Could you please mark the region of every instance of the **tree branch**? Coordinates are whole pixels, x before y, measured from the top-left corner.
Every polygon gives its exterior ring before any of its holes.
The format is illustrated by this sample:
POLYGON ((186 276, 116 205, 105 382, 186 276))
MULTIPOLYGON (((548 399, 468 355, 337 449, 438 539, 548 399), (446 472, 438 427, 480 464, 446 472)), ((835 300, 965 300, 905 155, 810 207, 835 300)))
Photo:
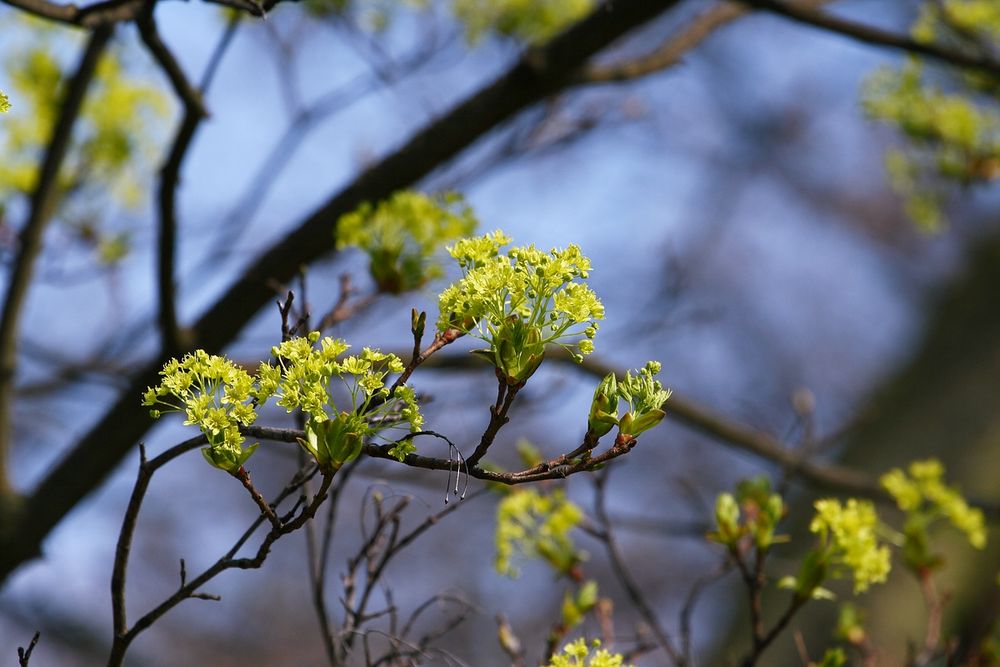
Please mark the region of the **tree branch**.
MULTIPOLYGON (((724 445, 750 454, 780 466, 786 474, 795 477, 819 489, 871 499, 885 503, 894 503, 892 499, 881 487, 876 479, 853 468, 835 463, 818 462, 787 446, 774 436, 731 419, 675 392, 663 406, 670 420, 679 422, 691 429, 711 437, 724 445)), ((612 372, 619 378, 625 374, 624 370, 605 363, 591 355, 584 358, 583 363, 577 363, 565 351, 554 347, 546 351, 546 359, 565 363, 597 378, 602 378, 612 372)), ((426 363, 427 367, 464 369, 483 365, 469 355, 439 355, 426 363)), ((972 499, 971 503, 982 510, 989 518, 1000 519, 1000 504, 982 499, 972 499)))
POLYGON ((655 612, 632 575, 631 569, 626 562, 615 537, 607 512, 605 495, 607 476, 606 471, 594 477, 595 493, 595 516, 603 530, 603 539, 611 566, 616 578, 643 619, 650 628, 658 644, 665 652, 673 664, 679 667, 686 664, 684 655, 680 653, 662 626, 655 612))
POLYGON ((930 58, 949 65, 976 70, 996 77, 1000 76, 1000 62, 988 57, 968 54, 931 43, 917 41, 906 35, 901 35, 834 16, 797 2, 787 2, 783 0, 737 0, 744 5, 779 15, 830 32, 842 35, 860 42, 901 50, 930 58))
MULTIPOLYGON (((149 4, 149 0, 104 0, 81 7, 75 4, 61 4, 44 0, 0 0, 5 4, 46 20, 91 29, 112 27, 116 24, 136 20, 149 4)), ((255 16, 262 16, 277 4, 277 0, 269 0, 262 6, 253 0, 205 0, 236 9, 246 11, 255 16)))
POLYGON ((56 208, 60 193, 59 184, 59 173, 70 148, 73 128, 79 116, 88 89, 92 81, 98 62, 112 35, 112 28, 98 28, 91 34, 74 74, 66 83, 66 89, 31 199, 29 216, 18 236, 18 253, 10 276, 0 319, 0 505, 12 492, 6 468, 12 444, 12 420, 19 323, 47 225, 56 208))
POLYGON ((28 667, 31 656, 40 638, 40 632, 36 631, 26 648, 19 646, 17 650, 18 662, 19 667, 28 667))
POLYGON ((740 5, 728 3, 718 3, 701 13, 652 51, 630 60, 614 62, 609 64, 594 64, 584 69, 579 76, 580 83, 617 83, 635 79, 667 69, 679 63, 684 55, 698 46, 717 29, 750 12, 749 8, 740 5))
MULTIPOLYGON (((326 497, 336 471, 325 472, 318 492, 301 506, 298 502, 287 515, 274 521, 252 557, 237 558, 236 555, 265 519, 265 513, 260 514, 228 551, 211 566, 188 582, 183 562, 180 586, 175 592, 129 627, 125 615, 125 585, 128 556, 140 509, 153 473, 171 460, 205 443, 205 436, 199 436, 174 446, 148 462, 142 449, 139 474, 131 496, 119 536, 112 578, 112 603, 114 623, 114 635, 108 663, 109 667, 116 667, 122 664, 127 650, 136 637, 158 620, 161 616, 184 600, 191 599, 218 599, 217 597, 200 592, 200 588, 224 571, 231 569, 257 569, 263 565, 274 543, 283 536, 298 530, 312 518, 326 497)), ((310 475, 300 470, 273 502, 274 507, 309 479, 310 475)))
MULTIPOLYGON (((364 201, 377 201, 422 179, 499 125, 524 109, 563 89, 587 59, 636 27, 646 23, 677 4, 680 0, 615 0, 544 45, 528 49, 513 67, 493 82, 414 135, 407 144, 363 173, 351 184, 300 223, 286 238, 261 255, 197 322, 195 344, 207 350, 218 351, 230 341, 273 295, 269 281, 288 281, 300 267, 330 253, 330 231, 338 218, 364 201)), ((151 424, 136 398, 146 387, 156 383, 159 369, 166 360, 160 357, 136 372, 127 391, 43 480, 19 510, 16 523, 0 541, 0 577, 4 577, 19 564, 36 554, 42 539, 80 500, 98 486, 151 424)))
POLYGON ((157 245, 157 282, 162 353, 165 358, 182 350, 181 334, 176 316, 176 292, 174 279, 177 233, 176 202, 181 168, 201 121, 208 116, 200 91, 189 82, 181 67, 160 37, 156 25, 154 15, 155 4, 150 4, 137 21, 141 39, 166 75, 185 108, 183 119, 178 129, 167 157, 160 171, 158 196, 159 218, 157 245))
POLYGON ((6 4, 44 19, 91 29, 111 27, 116 23, 134 20, 146 4, 146 0, 105 0, 81 7, 71 3, 65 5, 45 0, 1 0, 6 4))

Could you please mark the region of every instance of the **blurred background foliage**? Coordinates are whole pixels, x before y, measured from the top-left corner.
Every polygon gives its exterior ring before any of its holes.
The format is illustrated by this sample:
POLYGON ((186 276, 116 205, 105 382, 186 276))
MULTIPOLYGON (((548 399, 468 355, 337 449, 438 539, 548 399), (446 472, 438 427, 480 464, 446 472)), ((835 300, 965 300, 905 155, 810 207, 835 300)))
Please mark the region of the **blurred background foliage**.
MULTIPOLYGON (((657 642, 646 611, 635 605, 634 587, 671 636, 681 634, 686 615, 698 664, 732 664, 748 649, 744 595, 720 545, 709 543, 717 496, 763 473, 789 509, 780 530, 794 539, 773 548, 773 577, 795 574, 809 538, 812 502, 822 490, 686 411, 688 401, 810 460, 841 463, 872 476, 935 456, 969 497, 995 504, 1000 454, 1000 192, 1000 74, 900 50, 885 49, 741 5, 690 0, 656 18, 594 59, 568 83, 420 181, 424 192, 461 191, 465 200, 447 198, 438 226, 465 233, 474 218, 542 248, 579 243, 594 262, 592 285, 608 308, 592 365, 581 368, 551 360, 528 384, 491 458, 499 468, 541 459, 571 447, 587 427, 587 409, 605 363, 628 369, 657 358, 680 407, 602 476, 472 497, 387 569, 388 605, 410 610, 437 600, 418 628, 431 633, 455 615, 443 600, 461 597, 464 621, 440 639, 425 664, 508 665, 517 644, 535 661, 573 636, 618 637, 616 651, 657 642), (632 577, 621 576, 609 534, 632 577)), ((249 0, 226 7, 183 3, 155 6, 159 31, 211 113, 192 137, 180 172, 176 281, 178 321, 191 322, 250 264, 320 204, 432 121, 598 6, 592 0, 308 0, 271 7, 249 0)), ((131 23, 120 27, 98 61, 56 180, 51 218, 19 336, 9 483, 29 492, 115 402, 135 370, 157 354, 157 192, 188 108, 131 23)), ((8 575, 0 599, 0 645, 11 653, 41 629, 37 664, 90 665, 104 660, 111 634, 107 582, 118 525, 136 471, 134 452, 47 537, 43 554, 8 575)), ((189 664, 323 664, 300 541, 288 540, 261 571, 230 574, 215 583, 222 603, 187 602, 136 643, 129 664, 160 665, 189 664)), ((0 254, 11 276, 62 100, 84 46, 84 31, 29 16, 13 1, 0 12, 0 254)), ((381 216, 419 216, 429 198, 407 193, 357 210, 344 226, 356 231, 286 286, 322 314, 347 293, 361 305, 333 329, 338 336, 408 354, 411 306, 434 313, 438 263, 426 247, 378 243, 381 216)), ((157 478, 136 537, 131 605, 146 608, 176 588, 178 558, 202 567, 230 544, 255 509, 194 456, 157 478)), ((833 589, 839 601, 811 603, 760 664, 803 664, 838 643, 856 660, 859 646, 875 646, 878 664, 904 664, 925 637, 928 611, 917 579, 902 573, 854 600, 850 578, 833 589)), ((799 1, 800 5, 985 62, 1000 57, 1000 10, 995 0, 799 1)), ((944 633, 962 647, 995 645, 1000 601, 996 531, 983 551, 969 549, 965 536, 936 524, 928 532, 941 568, 944 633)), ((358 525, 371 520, 373 498, 415 497, 404 518, 409 527, 440 509, 444 476, 365 459, 341 495, 328 591, 335 614, 345 560, 365 543, 358 525)), ((416 383, 430 426, 460 443, 471 443, 488 420, 493 376, 461 349, 442 358, 416 383)), ((226 350, 254 365, 281 336, 277 314, 265 308, 226 350)), ((295 455, 271 447, 254 475, 264 489, 277 490, 295 469, 295 455)), ((144 439, 152 451, 186 437, 177 424, 158 427, 144 439)), ((764 606, 772 621, 788 591, 772 591, 764 606)), ((664 665, 663 653, 639 653, 629 663, 664 665)))

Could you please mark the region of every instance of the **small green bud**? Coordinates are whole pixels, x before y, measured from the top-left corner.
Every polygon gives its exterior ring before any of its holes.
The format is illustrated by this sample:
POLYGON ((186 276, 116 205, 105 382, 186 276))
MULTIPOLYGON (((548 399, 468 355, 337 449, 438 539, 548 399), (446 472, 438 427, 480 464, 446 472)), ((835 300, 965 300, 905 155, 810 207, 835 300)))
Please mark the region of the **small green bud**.
POLYGON ((633 417, 631 412, 627 412, 619 419, 619 433, 623 435, 632 435, 633 417))
POLYGON ((245 463, 256 450, 259 445, 256 443, 241 450, 235 450, 231 448, 222 446, 214 447, 205 447, 200 450, 208 463, 214 467, 221 469, 231 474, 235 474, 245 463))
POLYGON ((599 437, 608 433, 612 427, 618 424, 618 402, 617 381, 613 373, 609 373, 599 384, 595 391, 588 419, 588 430, 599 437))
POLYGON ((415 337, 420 337, 424 334, 426 319, 426 312, 422 310, 419 314, 415 308, 411 310, 411 331, 415 337))
POLYGON ((802 599, 811 599, 827 577, 828 565, 827 560, 821 552, 813 551, 806 556, 803 562, 798 575, 795 580, 795 595, 802 599))
POLYGON ((739 523, 740 519, 740 509, 733 495, 729 493, 722 493, 717 497, 715 513, 717 530, 712 537, 717 541, 728 546, 735 546, 742 534, 739 523))
POLYGON ((665 417, 665 412, 660 409, 654 409, 641 415, 635 419, 632 426, 631 435, 637 436, 659 424, 665 417))

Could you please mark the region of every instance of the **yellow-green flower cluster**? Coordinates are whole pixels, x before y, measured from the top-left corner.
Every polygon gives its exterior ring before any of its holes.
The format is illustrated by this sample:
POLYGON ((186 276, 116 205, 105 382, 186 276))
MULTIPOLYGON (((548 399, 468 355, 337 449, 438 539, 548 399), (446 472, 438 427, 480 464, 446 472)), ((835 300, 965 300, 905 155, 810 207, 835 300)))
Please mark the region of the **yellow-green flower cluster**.
POLYGON ((553 656, 551 662, 545 667, 632 667, 624 663, 624 657, 620 654, 615 654, 600 648, 601 642, 595 639, 589 647, 584 638, 580 638, 564 646, 562 654, 553 656))
POLYGON ((502 254, 500 250, 512 240, 501 232, 497 231, 487 235, 458 242, 448 250, 462 269, 463 277, 443 291, 439 298, 440 314, 437 327, 442 331, 456 330, 473 335, 489 343, 489 349, 477 352, 498 368, 509 385, 525 382, 541 363, 546 344, 558 344, 571 353, 578 361, 591 352, 599 321, 604 318, 604 307, 591 289, 581 281, 588 277, 590 262, 575 245, 545 252, 530 246, 515 247, 502 254))
POLYGON ((822 658, 819 663, 809 663, 812 664, 816 664, 816 667, 842 667, 847 664, 847 658, 844 651, 841 647, 835 647, 826 650, 822 658))
POLYGON ((588 580, 575 592, 568 590, 564 595, 561 612, 562 626, 568 631, 583 622, 585 615, 595 607, 598 601, 598 586, 596 581, 588 580))
MULTIPOLYGON (((419 431, 423 423, 414 391, 403 384, 393 392, 386 385, 387 375, 404 371, 402 362, 394 355, 367 348, 358 355, 339 358, 350 346, 342 340, 327 337, 321 340, 317 331, 307 337, 290 339, 271 349, 278 364, 261 363, 255 377, 223 357, 209 355, 201 350, 166 364, 161 372, 162 382, 145 393, 143 403, 151 408, 151 416, 157 418, 165 411, 186 412, 185 425, 198 425, 210 444, 202 451, 212 465, 235 474, 257 447, 241 448, 244 438, 239 429, 256 421, 256 407, 276 395, 278 404, 288 411, 301 410, 306 416, 305 437, 299 442, 324 470, 336 469, 359 454, 366 438, 399 424, 407 424, 411 432, 419 431), (332 378, 339 378, 351 399, 344 409, 338 409, 331 392, 332 378)), ((401 460, 415 449, 410 438, 396 444, 389 453, 401 460)))
MULTIPOLYGON (((114 217, 93 215, 95 201, 111 192, 119 202, 131 208, 140 205, 148 179, 144 172, 152 170, 157 136, 151 129, 169 110, 168 100, 157 87, 146 83, 129 72, 121 47, 111 47, 99 60, 64 167, 58 177, 61 212, 70 212, 65 206, 72 203, 76 226, 94 217, 114 217)), ((12 47, 13 54, 5 63, 6 72, 19 102, 17 110, 4 122, 0 136, 0 197, 30 193, 35 187, 40 156, 49 140, 58 112, 67 71, 59 55, 66 52, 67 43, 54 37, 58 34, 39 22, 9 18, 18 21, 17 27, 6 27, 5 34, 22 36, 22 44, 12 47)), ((105 231, 90 226, 79 231, 81 238, 97 247, 105 231)))
POLYGON ((638 370, 634 377, 629 370, 624 379, 617 383, 619 397, 627 403, 629 408, 619 421, 620 433, 627 435, 636 436, 658 424, 666 416, 662 407, 671 394, 670 389, 665 389, 659 381, 653 377, 661 372, 661 363, 650 360, 642 369, 638 370))
POLYGON ((259 394, 252 377, 245 371, 227 359, 199 350, 178 360, 174 359, 166 364, 160 374, 163 379, 159 385, 149 388, 144 395, 143 404, 151 408, 150 415, 156 419, 164 412, 176 411, 185 413, 187 418, 184 425, 197 425, 206 437, 209 446, 201 450, 210 464, 232 473, 236 472, 255 450, 256 445, 243 449, 244 439, 238 427, 252 424, 256 418, 254 404, 259 394))
POLYGON ((415 191, 400 191, 376 205, 367 202, 340 218, 336 229, 337 247, 357 246, 368 254, 371 275, 381 291, 395 294, 419 288, 428 281, 442 275, 442 268, 434 258, 435 253, 446 244, 474 232, 477 223, 472 211, 458 194, 450 193, 432 197, 415 191))
POLYGON ((900 71, 885 69, 878 70, 865 85, 864 109, 875 118, 894 122, 910 137, 921 142, 939 144, 938 166, 950 176, 968 176, 969 161, 975 157, 984 158, 997 155, 1000 141, 998 133, 1000 119, 994 110, 975 105, 967 96, 946 93, 930 86, 924 81, 922 65, 913 60, 900 71))
POLYGON ((785 541, 785 537, 774 534, 778 523, 783 517, 786 509, 780 494, 772 493, 770 482, 765 476, 749 480, 745 480, 738 485, 736 495, 729 493, 722 493, 717 497, 715 514, 716 522, 716 530, 709 534, 709 538, 732 549, 737 549, 744 538, 750 538, 758 549, 765 550, 771 547, 774 543, 785 541))
POLYGON ((558 574, 567 574, 583 557, 575 548, 569 534, 584 517, 580 508, 566 498, 562 490, 544 494, 534 489, 509 491, 498 505, 495 539, 496 552, 495 567, 499 573, 512 577, 519 576, 519 570, 514 564, 515 556, 544 559, 558 574))
MULTIPOLYGON (((339 358, 350 347, 344 340, 326 337, 321 340, 317 331, 304 338, 293 338, 271 349, 278 364, 262 363, 258 371, 261 399, 277 394, 277 403, 289 412, 299 409, 307 415, 306 438, 301 444, 324 467, 337 467, 357 456, 365 439, 392 425, 407 423, 411 432, 418 432, 424 422, 412 388, 401 386, 393 394, 386 383, 388 375, 402 372, 404 368, 400 359, 394 355, 365 347, 361 354, 339 358), (337 406, 331 391, 333 378, 340 380, 348 391, 350 404, 342 409, 337 406)), ((410 439, 396 445, 391 453, 401 460, 415 449, 410 439)))
POLYGON ((572 23, 581 19, 589 13, 596 4, 596 0, 453 0, 453 10, 457 18, 465 24, 468 42, 474 43, 490 30, 530 42, 542 41, 551 37, 572 23))
MULTIPOLYGON (((903 197, 908 215, 925 228, 935 229, 944 220, 943 205, 955 185, 964 186, 992 181, 1000 177, 1000 109, 997 105, 995 79, 971 70, 957 70, 951 74, 926 76, 919 59, 912 56, 902 68, 880 68, 866 82, 862 95, 863 106, 870 117, 897 127, 909 140, 905 149, 887 152, 886 165, 893 187, 903 197)), ((994 0, 944 0, 923 3, 921 14, 912 31, 918 41, 944 43, 953 50, 975 52, 1000 46, 1000 5, 994 0)))
POLYGON ((975 36, 984 41, 991 40, 1000 42, 1000 5, 994 0, 943 0, 922 5, 920 15, 911 32, 916 40, 928 42, 937 41, 952 41, 975 36))
POLYGON ((663 405, 670 396, 672 391, 663 387, 661 383, 653 378, 661 371, 661 363, 650 360, 643 368, 637 371, 635 377, 629 370, 623 380, 618 381, 613 373, 609 373, 596 388, 592 402, 588 419, 588 429, 591 434, 600 437, 606 434, 616 424, 619 428, 619 434, 632 439, 660 423, 665 416, 663 405), (628 405, 628 410, 619 418, 619 401, 625 401, 628 405))
POLYGON ((908 468, 908 474, 900 469, 893 469, 880 478, 881 485, 893 496, 901 510, 912 516, 918 514, 922 515, 921 525, 925 525, 937 517, 945 517, 957 528, 965 533, 971 545, 978 549, 984 548, 987 540, 983 514, 979 509, 970 507, 957 488, 946 485, 944 481, 944 466, 935 459, 912 462, 908 468))
POLYGON ((6 94, 2 91, 0 91, 0 113, 4 113, 8 111, 11 107, 9 99, 6 94))
POLYGON ((836 499, 822 499, 815 503, 816 514, 810 525, 810 530, 820 536, 822 553, 826 556, 821 560, 844 566, 853 573, 855 593, 863 592, 873 584, 884 582, 890 570, 890 555, 888 547, 879 544, 877 536, 878 518, 872 503, 849 498, 845 505, 836 499))

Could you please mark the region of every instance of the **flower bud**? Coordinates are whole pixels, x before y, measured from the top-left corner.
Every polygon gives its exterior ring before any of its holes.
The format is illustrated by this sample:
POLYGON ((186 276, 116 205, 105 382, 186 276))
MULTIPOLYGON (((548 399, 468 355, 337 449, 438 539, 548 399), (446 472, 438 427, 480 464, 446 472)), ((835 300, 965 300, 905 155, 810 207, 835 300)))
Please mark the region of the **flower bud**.
POLYGON ((588 419, 588 430, 599 437, 608 433, 612 427, 618 424, 618 404, 617 381, 613 373, 609 373, 599 384, 595 391, 588 419))

